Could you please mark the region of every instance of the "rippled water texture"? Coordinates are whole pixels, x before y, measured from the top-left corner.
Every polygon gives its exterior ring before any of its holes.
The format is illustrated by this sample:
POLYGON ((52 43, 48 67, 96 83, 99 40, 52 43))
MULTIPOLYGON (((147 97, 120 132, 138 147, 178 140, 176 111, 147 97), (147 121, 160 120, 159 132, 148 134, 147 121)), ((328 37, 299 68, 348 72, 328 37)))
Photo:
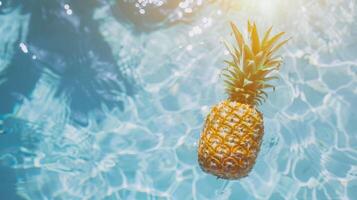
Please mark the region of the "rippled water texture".
POLYGON ((298 0, 294 1, 276 0, 263 1, 255 0, 201 0, 145 1, 126 0, 108 1, 92 0, 84 1, 0 0, 0 161, 1 195, 5 194, 5 199, 25 198, 30 199, 214 199, 339 199, 353 199, 357 197, 357 105, 357 47, 357 2, 353 0, 298 0), (245 28, 247 19, 255 21, 261 29, 273 25, 276 32, 284 30, 291 41, 280 51, 284 59, 276 91, 270 93, 269 99, 260 109, 264 113, 265 131, 263 146, 251 175, 241 180, 227 182, 203 173, 198 166, 196 154, 197 143, 205 115, 211 106, 226 98, 220 77, 223 61, 227 57, 220 39, 231 39, 228 21, 233 20, 241 29, 245 28))

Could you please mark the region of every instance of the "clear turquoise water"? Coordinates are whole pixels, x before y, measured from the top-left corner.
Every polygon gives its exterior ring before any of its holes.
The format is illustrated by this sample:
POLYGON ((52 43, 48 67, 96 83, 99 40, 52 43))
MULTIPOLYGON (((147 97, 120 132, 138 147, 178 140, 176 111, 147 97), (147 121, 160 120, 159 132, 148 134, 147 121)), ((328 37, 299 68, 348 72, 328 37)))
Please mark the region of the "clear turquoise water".
POLYGON ((355 199, 357 195, 357 105, 357 21, 357 2, 353 0, 318 1, 298 0, 291 2, 280 0, 261 1, 257 0, 225 0, 213 2, 203 1, 162 1, 141 1, 135 8, 135 1, 51 1, 39 0, 23 1, 19 0, 9 1, 0 0, 0 185, 1 199, 180 199, 275 199, 355 199), (241 180, 228 182, 203 173, 198 166, 196 152, 199 135, 209 107, 226 98, 220 73, 224 66, 222 61, 226 58, 221 38, 230 40, 228 21, 233 20, 243 30, 248 19, 256 21, 259 27, 274 26, 275 31, 284 31, 292 38, 288 45, 280 51, 284 59, 276 91, 270 93, 269 100, 260 108, 265 117, 265 134, 261 152, 254 168, 249 176, 241 180))

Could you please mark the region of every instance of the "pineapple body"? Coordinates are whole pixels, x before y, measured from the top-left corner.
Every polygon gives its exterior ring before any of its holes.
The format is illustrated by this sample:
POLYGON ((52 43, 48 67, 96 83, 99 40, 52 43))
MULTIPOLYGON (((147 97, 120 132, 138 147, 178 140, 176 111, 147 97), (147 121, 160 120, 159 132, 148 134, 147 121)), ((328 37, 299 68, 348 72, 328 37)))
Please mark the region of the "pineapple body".
POLYGON ((248 22, 248 40, 246 40, 238 29, 235 24, 231 23, 233 34, 237 43, 231 45, 226 43, 227 50, 231 56, 231 60, 225 60, 227 66, 224 70, 225 83, 228 100, 225 100, 213 107, 206 120, 203 131, 200 138, 198 149, 198 158, 199 164, 204 171, 225 179, 238 179, 248 175, 255 163, 261 144, 264 132, 263 121, 263 116, 255 107, 261 105, 269 95, 264 91, 269 88, 275 89, 275 86, 268 83, 270 81, 279 78, 271 73, 279 70, 282 60, 280 56, 274 55, 277 50, 285 44, 288 40, 278 42, 285 32, 282 32, 270 37, 272 28, 268 28, 263 37, 260 37, 255 23, 248 22))
POLYGON ((242 177, 247 176, 253 167, 257 157, 261 144, 262 138, 264 133, 263 120, 262 114, 253 106, 229 100, 226 100, 213 107, 206 119, 203 131, 201 135, 198 150, 198 160, 201 168, 206 172, 225 179, 238 179, 242 177))

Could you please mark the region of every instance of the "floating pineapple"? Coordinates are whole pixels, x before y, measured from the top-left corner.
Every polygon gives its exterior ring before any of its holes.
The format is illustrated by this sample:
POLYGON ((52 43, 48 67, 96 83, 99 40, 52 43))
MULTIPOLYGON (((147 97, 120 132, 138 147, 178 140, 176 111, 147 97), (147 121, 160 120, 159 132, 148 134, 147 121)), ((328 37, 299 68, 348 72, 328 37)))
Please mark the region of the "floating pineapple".
POLYGON ((238 179, 248 175, 254 164, 259 151, 264 131, 262 113, 257 110, 256 106, 262 103, 268 95, 263 89, 271 88, 275 89, 273 85, 267 84, 267 82, 278 77, 271 75, 271 72, 279 69, 281 63, 281 59, 272 55, 289 40, 276 43, 285 34, 282 32, 272 37, 270 35, 272 28, 267 30, 262 40, 260 41, 256 25, 248 22, 248 29, 250 45, 246 43, 242 35, 232 22, 231 25, 237 43, 237 47, 230 47, 226 42, 226 45, 232 57, 232 61, 225 61, 228 65, 223 74, 226 78, 226 88, 229 98, 214 106, 211 110, 206 119, 204 129, 199 141, 198 154, 198 160, 201 167, 204 171, 225 179, 238 179))

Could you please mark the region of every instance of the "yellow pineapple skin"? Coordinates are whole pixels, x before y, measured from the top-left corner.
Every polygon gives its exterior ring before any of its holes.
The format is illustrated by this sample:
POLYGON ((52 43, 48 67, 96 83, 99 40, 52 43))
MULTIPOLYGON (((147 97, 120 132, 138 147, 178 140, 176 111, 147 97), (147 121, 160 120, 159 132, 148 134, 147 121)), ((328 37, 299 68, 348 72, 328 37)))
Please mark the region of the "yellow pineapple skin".
POLYGON ((225 100, 212 108, 206 119, 203 131, 200 137, 198 149, 198 162, 203 171, 224 179, 238 179, 247 176, 253 167, 255 163, 261 144, 264 132, 263 119, 262 114, 253 106, 229 100, 225 100))

